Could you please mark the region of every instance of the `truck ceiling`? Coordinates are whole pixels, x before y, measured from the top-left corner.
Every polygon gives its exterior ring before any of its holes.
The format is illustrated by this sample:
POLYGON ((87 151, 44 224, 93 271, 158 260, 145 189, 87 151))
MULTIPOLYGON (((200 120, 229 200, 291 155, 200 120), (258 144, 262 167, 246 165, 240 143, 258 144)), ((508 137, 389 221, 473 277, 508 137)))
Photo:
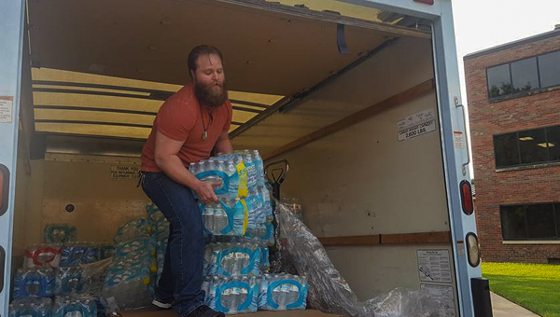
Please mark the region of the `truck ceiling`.
POLYGON ((234 106, 232 132, 246 124, 265 111, 275 110, 275 106, 309 90, 390 40, 399 37, 430 38, 430 33, 398 25, 404 18, 378 10, 337 1, 321 0, 267 2, 255 0, 120 0, 75 1, 69 0, 28 0, 28 37, 32 70, 35 124, 36 132, 48 133, 143 139, 147 137, 154 117, 163 100, 189 81, 186 60, 189 51, 195 46, 203 43, 217 46, 224 54, 228 87, 234 106), (343 32, 349 53, 341 55, 337 41, 340 25, 344 25, 343 32))

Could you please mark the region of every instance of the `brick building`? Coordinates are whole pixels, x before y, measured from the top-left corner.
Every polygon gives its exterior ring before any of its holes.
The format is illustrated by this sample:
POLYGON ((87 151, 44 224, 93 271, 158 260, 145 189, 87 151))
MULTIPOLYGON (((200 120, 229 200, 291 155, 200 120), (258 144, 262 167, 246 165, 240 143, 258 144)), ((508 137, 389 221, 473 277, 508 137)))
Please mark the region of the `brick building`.
POLYGON ((560 26, 556 30, 468 55, 464 57, 472 143, 474 171, 476 183, 476 208, 478 232, 484 261, 507 262, 560 263, 560 26))

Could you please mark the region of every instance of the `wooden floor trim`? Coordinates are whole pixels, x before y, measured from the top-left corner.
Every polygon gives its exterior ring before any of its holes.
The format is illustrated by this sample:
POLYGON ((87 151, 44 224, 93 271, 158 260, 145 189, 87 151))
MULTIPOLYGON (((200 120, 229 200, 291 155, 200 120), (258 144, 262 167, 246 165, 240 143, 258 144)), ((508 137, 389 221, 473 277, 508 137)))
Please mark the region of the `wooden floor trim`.
POLYGON ((438 232, 425 232, 415 233, 393 234, 384 234, 360 236, 325 237, 319 237, 320 242, 325 246, 346 245, 397 245, 420 244, 450 244, 451 240, 450 231, 440 231, 438 232))

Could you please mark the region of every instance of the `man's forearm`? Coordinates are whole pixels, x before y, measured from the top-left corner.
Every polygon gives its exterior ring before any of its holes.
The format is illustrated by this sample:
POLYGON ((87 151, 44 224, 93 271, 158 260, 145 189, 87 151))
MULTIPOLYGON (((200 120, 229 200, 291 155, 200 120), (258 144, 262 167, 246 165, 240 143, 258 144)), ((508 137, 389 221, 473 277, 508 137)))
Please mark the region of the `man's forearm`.
POLYGON ((218 142, 216 142, 215 149, 217 153, 231 153, 233 152, 233 148, 232 146, 229 138, 225 138, 227 139, 218 140, 218 142))
POLYGON ((156 165, 169 177, 175 181, 188 187, 194 190, 196 190, 199 185, 199 181, 182 163, 179 157, 175 155, 171 155, 164 158, 160 158, 156 160, 156 165))

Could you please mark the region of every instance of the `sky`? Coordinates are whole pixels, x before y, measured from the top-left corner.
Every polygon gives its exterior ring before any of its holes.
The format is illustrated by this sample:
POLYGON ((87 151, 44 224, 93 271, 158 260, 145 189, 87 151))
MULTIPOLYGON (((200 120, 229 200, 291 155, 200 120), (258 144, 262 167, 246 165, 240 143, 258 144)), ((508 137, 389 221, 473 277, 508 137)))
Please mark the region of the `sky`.
MULTIPOLYGON (((452 0, 453 5, 459 69, 463 102, 468 106, 464 81, 464 75, 463 56, 474 52, 553 30, 556 24, 560 24, 560 0, 452 0)), ((474 177, 471 163, 470 170, 471 177, 474 177)))
POLYGON ((463 56, 481 50, 553 30, 556 24, 560 24, 560 0, 452 0, 453 4, 455 27, 459 65, 463 89, 462 97, 465 102, 463 56))

